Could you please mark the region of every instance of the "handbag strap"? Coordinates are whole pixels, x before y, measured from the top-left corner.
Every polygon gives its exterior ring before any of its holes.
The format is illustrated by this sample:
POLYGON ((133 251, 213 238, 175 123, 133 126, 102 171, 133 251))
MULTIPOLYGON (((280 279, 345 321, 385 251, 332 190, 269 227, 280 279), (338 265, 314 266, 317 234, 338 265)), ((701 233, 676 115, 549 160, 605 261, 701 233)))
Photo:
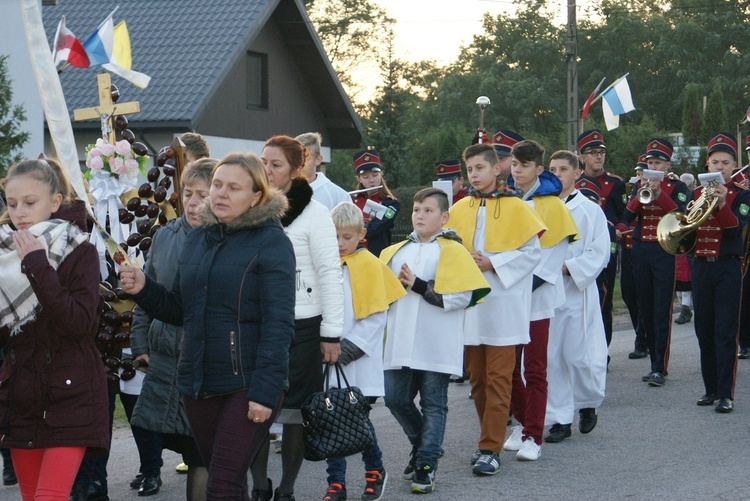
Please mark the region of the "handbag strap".
MULTIPOLYGON (((341 382, 342 377, 346 386, 342 387, 350 391, 350 385, 346 376, 343 368, 338 361, 333 364, 337 380, 338 387, 342 389, 341 382)), ((325 364, 325 390, 328 390, 330 386, 330 380, 331 364, 325 364)))

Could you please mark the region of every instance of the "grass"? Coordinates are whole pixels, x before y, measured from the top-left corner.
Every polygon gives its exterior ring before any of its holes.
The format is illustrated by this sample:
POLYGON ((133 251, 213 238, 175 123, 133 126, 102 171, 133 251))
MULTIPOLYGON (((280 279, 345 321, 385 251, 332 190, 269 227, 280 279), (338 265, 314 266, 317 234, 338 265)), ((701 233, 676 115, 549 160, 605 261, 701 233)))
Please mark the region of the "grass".
POLYGON ((118 398, 116 398, 115 403, 115 407, 113 421, 113 427, 127 426, 128 424, 127 418, 121 400, 118 398))

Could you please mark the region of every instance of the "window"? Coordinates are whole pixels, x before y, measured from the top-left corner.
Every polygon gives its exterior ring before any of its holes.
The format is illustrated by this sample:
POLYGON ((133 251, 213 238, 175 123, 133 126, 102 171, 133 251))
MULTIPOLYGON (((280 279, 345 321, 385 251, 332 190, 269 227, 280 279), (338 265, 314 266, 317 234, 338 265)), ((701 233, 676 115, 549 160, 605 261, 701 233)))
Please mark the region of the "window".
POLYGON ((246 104, 247 108, 251 108, 268 109, 268 59, 267 55, 253 52, 248 52, 246 62, 246 104))

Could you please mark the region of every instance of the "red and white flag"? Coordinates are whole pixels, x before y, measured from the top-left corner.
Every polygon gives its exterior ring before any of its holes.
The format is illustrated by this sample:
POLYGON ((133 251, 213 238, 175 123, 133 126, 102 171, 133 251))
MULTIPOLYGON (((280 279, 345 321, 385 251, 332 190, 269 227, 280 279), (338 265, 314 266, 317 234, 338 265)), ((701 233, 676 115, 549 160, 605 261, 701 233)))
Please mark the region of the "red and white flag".
POLYGON ((65 62, 73 66, 80 68, 88 68, 90 65, 89 59, 80 41, 65 25, 65 17, 63 16, 60 21, 56 33, 52 53, 53 51, 54 62, 56 66, 60 63, 65 62))
POLYGON ((604 77, 597 86, 594 90, 589 96, 584 105, 581 111, 581 120, 585 119, 589 112, 591 105, 604 81, 605 81, 606 77, 604 77))

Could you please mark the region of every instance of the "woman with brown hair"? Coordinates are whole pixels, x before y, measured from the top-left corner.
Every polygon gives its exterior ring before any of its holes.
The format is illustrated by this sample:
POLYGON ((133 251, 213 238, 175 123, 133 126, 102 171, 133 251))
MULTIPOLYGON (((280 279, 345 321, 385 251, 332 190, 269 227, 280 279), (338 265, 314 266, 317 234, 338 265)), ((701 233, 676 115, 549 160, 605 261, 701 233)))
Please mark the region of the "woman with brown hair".
POLYGON ((300 407, 309 395, 322 390, 323 382, 322 365, 335 363, 340 353, 339 342, 343 328, 343 282, 336 233, 329 211, 321 204, 312 200, 312 190, 301 171, 305 164, 306 150, 299 141, 287 136, 274 136, 267 141, 261 155, 266 167, 271 184, 285 193, 290 207, 281 222, 294 247, 296 266, 295 334, 289 353, 290 387, 278 420, 283 423, 282 458, 282 478, 278 488, 274 493, 267 471, 269 445, 268 440, 252 467, 253 484, 252 499, 258 501, 287 501, 294 500, 294 485, 303 460, 304 450, 300 407))

